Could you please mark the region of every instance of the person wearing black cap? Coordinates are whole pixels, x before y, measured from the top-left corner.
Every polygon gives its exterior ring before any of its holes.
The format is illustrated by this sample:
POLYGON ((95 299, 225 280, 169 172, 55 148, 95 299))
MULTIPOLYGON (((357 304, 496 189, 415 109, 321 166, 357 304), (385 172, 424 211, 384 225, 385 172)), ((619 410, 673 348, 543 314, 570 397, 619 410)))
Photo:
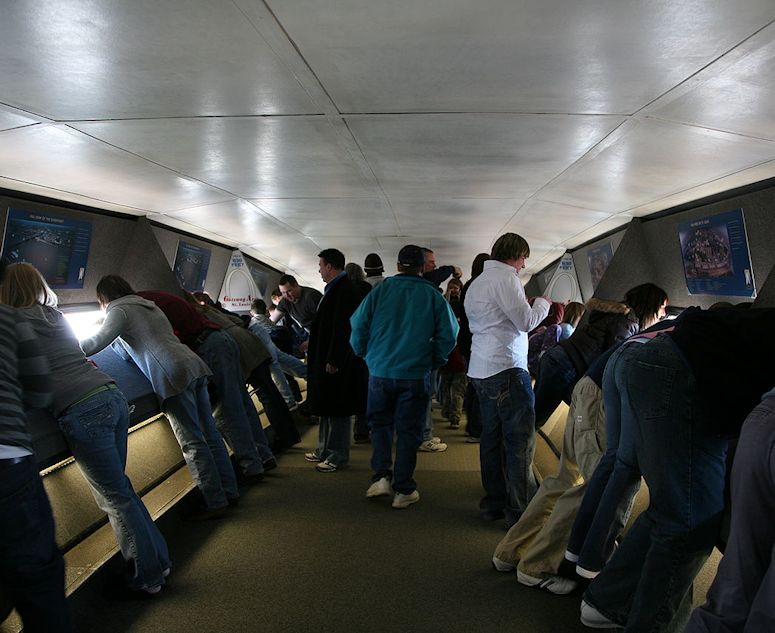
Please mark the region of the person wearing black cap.
POLYGON ((413 474, 416 463, 416 452, 421 443, 426 409, 430 392, 429 373, 445 364, 455 344, 458 330, 457 321, 448 304, 432 283, 422 278, 424 255, 420 246, 406 245, 398 254, 398 275, 386 279, 367 296, 351 318, 352 333, 349 341, 355 353, 365 359, 370 371, 367 414, 372 433, 372 484, 367 491, 366 497, 393 496, 392 506, 398 509, 405 508, 420 500, 413 474), (397 437, 395 462, 391 457, 394 431, 397 437))
POLYGON ((379 255, 375 253, 371 253, 366 256, 364 264, 364 270, 366 274, 366 281, 374 288, 384 281, 382 274, 384 271, 383 263, 379 255))

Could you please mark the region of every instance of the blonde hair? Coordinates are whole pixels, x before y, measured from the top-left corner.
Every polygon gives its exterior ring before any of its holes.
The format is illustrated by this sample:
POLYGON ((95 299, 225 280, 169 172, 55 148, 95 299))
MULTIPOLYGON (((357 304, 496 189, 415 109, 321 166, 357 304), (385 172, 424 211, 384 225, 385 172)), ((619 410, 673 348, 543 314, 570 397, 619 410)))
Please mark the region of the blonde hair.
POLYGON ((56 308, 58 301, 56 294, 52 291, 39 271, 31 264, 22 262, 9 265, 5 270, 0 288, 0 303, 19 308, 29 307, 40 304, 56 308))

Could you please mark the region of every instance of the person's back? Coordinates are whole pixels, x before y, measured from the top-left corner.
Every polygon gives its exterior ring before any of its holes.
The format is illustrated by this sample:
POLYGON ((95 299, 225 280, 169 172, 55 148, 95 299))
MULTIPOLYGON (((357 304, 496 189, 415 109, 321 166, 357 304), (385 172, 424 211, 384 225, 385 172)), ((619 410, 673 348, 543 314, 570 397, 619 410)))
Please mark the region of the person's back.
POLYGON ((38 304, 34 306, 19 309, 29 322, 44 347, 47 359, 50 367, 53 393, 52 413, 56 416, 74 402, 90 391, 103 385, 113 382, 111 378, 87 361, 75 335, 63 314, 53 307, 38 304))
POLYGON ((387 378, 397 378, 416 379, 421 378, 433 368, 441 366, 446 359, 446 354, 440 355, 439 325, 443 328, 443 335, 451 338, 450 350, 454 345, 457 332, 456 320, 443 297, 432 283, 416 275, 399 274, 388 278, 368 294, 356 314, 369 314, 370 326, 368 332, 362 331, 364 321, 354 315, 353 328, 354 333, 358 329, 356 354, 364 356, 371 375, 387 378))
POLYGON ((31 327, 15 309, 0 304, 0 395, 3 405, 0 409, 0 532, 3 536, 0 546, 0 581, 13 605, 20 613, 25 631, 64 633, 72 630, 64 589, 64 566, 61 554, 56 544, 52 513, 32 453, 32 441, 26 426, 25 408, 47 406, 51 400, 47 363, 31 327))
POLYGON ((130 294, 111 301, 106 307, 107 315, 103 331, 81 343, 85 353, 89 355, 103 348, 116 337, 111 334, 117 334, 121 339, 128 354, 150 381, 157 395, 163 400, 170 396, 181 393, 194 379, 211 374, 209 369, 197 355, 179 341, 165 315, 154 303, 135 294, 130 294), (110 326, 113 320, 121 328, 118 333, 110 326))
POLYGON ((350 319, 352 330, 350 342, 355 354, 366 359, 369 368, 368 419, 371 430, 373 482, 366 493, 367 497, 389 496, 394 492, 392 507, 401 510, 419 501, 420 496, 413 478, 417 451, 423 440, 423 430, 430 393, 429 372, 443 365, 454 347, 458 330, 457 322, 447 302, 431 283, 420 277, 424 263, 423 250, 415 245, 407 245, 398 253, 398 275, 387 279, 368 294, 350 319), (396 440, 395 459, 393 455, 393 436, 396 440))

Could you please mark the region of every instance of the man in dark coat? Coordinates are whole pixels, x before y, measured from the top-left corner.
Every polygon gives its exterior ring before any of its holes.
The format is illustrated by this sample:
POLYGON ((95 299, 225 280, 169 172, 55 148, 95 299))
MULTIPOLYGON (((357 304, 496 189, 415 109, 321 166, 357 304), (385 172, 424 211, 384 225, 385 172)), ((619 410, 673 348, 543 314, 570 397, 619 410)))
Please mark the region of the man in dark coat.
POLYGON ((321 418, 319 429, 319 444, 315 451, 304 455, 307 461, 315 462, 318 472, 333 472, 348 463, 351 437, 351 417, 360 412, 362 405, 362 381, 357 378, 361 367, 349 344, 351 329, 349 319, 359 304, 362 297, 344 272, 345 260, 344 255, 336 249, 326 249, 319 253, 319 270, 326 287, 311 326, 308 352, 308 400, 310 413, 321 418))

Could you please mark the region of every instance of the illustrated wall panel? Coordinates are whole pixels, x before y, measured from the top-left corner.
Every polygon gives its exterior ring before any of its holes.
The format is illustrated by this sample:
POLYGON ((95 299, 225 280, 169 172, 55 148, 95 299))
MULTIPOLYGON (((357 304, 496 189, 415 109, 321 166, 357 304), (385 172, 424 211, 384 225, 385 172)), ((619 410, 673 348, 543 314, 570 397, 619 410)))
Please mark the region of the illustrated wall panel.
POLYGON ((775 249, 773 245, 775 238, 775 186, 760 191, 733 197, 644 223, 643 233, 653 261, 658 263, 658 282, 667 292, 672 304, 679 306, 697 305, 706 308, 718 301, 730 301, 734 303, 749 300, 712 295, 689 295, 685 281, 677 228, 681 223, 732 210, 742 208, 744 214, 751 258, 757 289, 761 290, 775 263, 775 249))
POLYGON ((52 204, 29 201, 25 199, 8 196, 0 196, 0 231, 4 234, 9 208, 38 211, 76 220, 86 220, 92 222, 92 229, 89 253, 83 288, 79 289, 66 289, 56 290, 61 305, 77 303, 96 303, 95 289, 98 282, 103 275, 114 273, 119 274, 119 264, 123 259, 129 243, 127 236, 135 229, 137 218, 131 217, 120 217, 77 210, 52 204))

